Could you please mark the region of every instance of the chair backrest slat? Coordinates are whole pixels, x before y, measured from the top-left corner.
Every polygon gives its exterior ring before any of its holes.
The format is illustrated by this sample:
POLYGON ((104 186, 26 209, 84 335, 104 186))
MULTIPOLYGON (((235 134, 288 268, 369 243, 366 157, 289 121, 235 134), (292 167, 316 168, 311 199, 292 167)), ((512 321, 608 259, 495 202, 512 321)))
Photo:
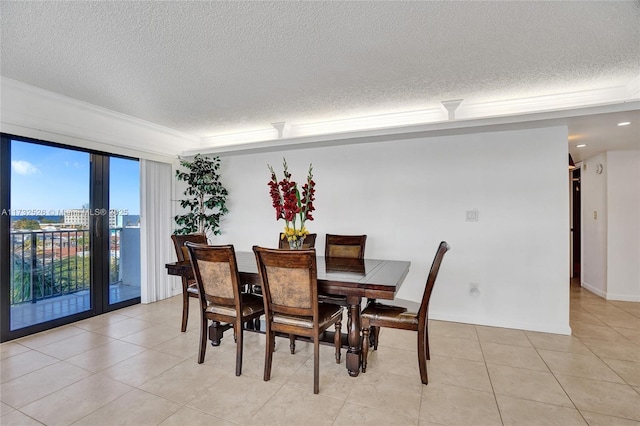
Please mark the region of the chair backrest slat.
POLYGON ((310 309, 312 305, 310 290, 310 277, 307 269, 270 266, 266 266, 266 272, 267 272, 271 301, 274 305, 282 307, 294 307, 310 309))
POLYGON ((172 235, 171 237, 173 242, 177 257, 177 261, 182 261, 189 260, 188 250, 185 246, 185 242, 190 242, 198 244, 207 244, 207 238, 205 234, 198 233, 194 234, 172 235))
POLYGON ((333 257, 350 258, 363 259, 365 250, 366 239, 367 235, 342 235, 326 234, 325 249, 325 257, 333 257))
POLYGON ((430 269, 422 299, 420 308, 418 313, 419 321, 423 321, 427 318, 429 301, 435 284, 436 280, 444 255, 451 248, 446 241, 442 241, 439 245, 430 269))
POLYGON ((236 305, 240 292, 240 282, 235 255, 234 249, 232 245, 215 246, 209 246, 205 244, 197 244, 187 241, 186 246, 188 250, 194 273, 201 297, 206 301, 218 304, 230 305, 236 305))
POLYGON ((317 316, 318 302, 316 253, 314 249, 290 250, 270 249, 254 246, 263 292, 263 296, 266 300, 265 307, 276 313, 313 317, 317 316))

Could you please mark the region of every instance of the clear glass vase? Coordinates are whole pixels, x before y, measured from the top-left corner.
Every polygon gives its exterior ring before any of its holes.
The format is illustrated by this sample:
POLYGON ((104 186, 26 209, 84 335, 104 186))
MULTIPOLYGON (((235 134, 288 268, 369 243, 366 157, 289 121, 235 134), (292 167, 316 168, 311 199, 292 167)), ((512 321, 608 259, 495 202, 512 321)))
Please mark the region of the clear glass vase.
POLYGON ((295 250, 302 249, 305 237, 303 236, 301 237, 299 237, 295 240, 290 240, 289 242, 289 246, 291 250, 295 250))

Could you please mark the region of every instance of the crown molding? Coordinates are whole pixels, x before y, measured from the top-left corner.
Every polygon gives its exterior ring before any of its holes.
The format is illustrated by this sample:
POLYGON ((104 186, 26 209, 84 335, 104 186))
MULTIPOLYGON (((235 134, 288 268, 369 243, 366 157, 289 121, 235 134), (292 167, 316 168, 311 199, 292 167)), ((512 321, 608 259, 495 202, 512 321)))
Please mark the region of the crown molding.
MULTIPOLYGON (((231 153, 300 148, 420 137, 430 135, 480 131, 488 126, 515 126, 542 120, 552 124, 549 120, 581 115, 580 111, 592 111, 587 114, 621 111, 619 105, 637 105, 640 98, 640 76, 623 86, 560 94, 473 104, 460 103, 452 120, 445 107, 311 123, 297 123, 281 122, 284 131, 279 132, 276 127, 232 134, 216 135, 202 138, 152 123, 1 76, 2 101, 0 105, 3 130, 10 129, 56 136, 58 142, 66 136, 71 140, 90 141, 123 151, 139 153, 141 157, 183 155, 188 156, 197 153, 231 153)), ((635 110, 637 106, 622 110, 635 110)))
POLYGON ((20 129, 20 135, 33 137, 34 133, 49 135, 53 142, 62 142, 66 135, 72 140, 98 142, 113 147, 117 147, 119 152, 123 150, 140 153, 141 158, 160 155, 165 156, 177 156, 182 149, 195 148, 201 144, 201 139, 197 137, 71 98, 4 77, 1 78, 1 90, 0 117, 3 131, 8 132, 12 127, 14 135, 20 129))
MULTIPOLYGON (((491 119, 498 118, 503 122, 530 121, 526 116, 541 114, 551 114, 560 118, 570 116, 576 111, 586 108, 603 108, 607 110, 608 106, 640 100, 640 76, 626 85, 606 88, 524 98, 480 103, 466 103, 461 99, 455 101, 455 115, 447 109, 448 100, 443 102, 444 108, 393 113, 314 123, 305 123, 293 124, 286 122, 287 131, 279 133, 272 128, 212 136, 203 139, 198 152, 236 152, 255 149, 264 150, 273 147, 303 147, 307 144, 318 144, 343 143, 363 137, 380 137, 384 135, 395 135, 407 133, 412 126, 426 126, 437 131, 459 129, 467 127, 469 123, 489 123, 491 119)), ((197 150, 186 150, 182 154, 189 155, 197 150)))
POLYGON ((640 76, 639 76, 629 82, 626 86, 626 88, 628 92, 631 99, 640 99, 640 76))
POLYGON ((40 88, 2 76, 2 86, 6 86, 10 87, 61 103, 80 110, 88 111, 114 119, 123 121, 141 127, 145 127, 154 131, 167 134, 172 136, 191 141, 195 144, 201 143, 201 138, 197 136, 166 127, 121 113, 89 103, 40 88))
POLYGON ((491 102, 461 105, 456 114, 457 118, 464 119, 483 118, 508 115, 563 110, 623 102, 634 99, 627 85, 608 88, 540 96, 491 102))
POLYGON ((237 144, 271 140, 278 139, 278 130, 274 128, 259 130, 238 133, 218 135, 219 136, 203 137, 201 145, 205 147, 224 145, 233 145, 237 144))
POLYGON ((86 132, 82 131, 72 131, 69 126, 58 127, 53 123, 47 123, 41 128, 34 128, 29 120, 27 123, 21 122, 20 118, 14 117, 6 117, 11 114, 3 113, 1 127, 1 131, 7 134, 60 143, 71 146, 115 154, 167 163, 173 163, 178 155, 173 152, 169 152, 165 150, 157 150, 152 148, 146 147, 142 150, 136 148, 132 146, 126 146, 119 142, 107 137, 102 137, 94 133, 92 137, 87 137, 86 132))
POLYGON ((381 128, 398 127, 442 121, 447 117, 446 111, 440 108, 391 113, 337 120, 291 125, 290 137, 299 137, 336 134, 357 131, 361 131, 381 128))
POLYGON ((323 147, 341 145, 393 141, 460 134, 527 129, 566 125, 568 118, 607 113, 640 110, 640 101, 630 101, 612 104, 534 113, 473 119, 445 121, 416 125, 381 128, 368 130, 288 138, 239 144, 233 144, 205 147, 193 150, 186 150, 182 152, 182 156, 191 156, 197 154, 230 155, 323 147))

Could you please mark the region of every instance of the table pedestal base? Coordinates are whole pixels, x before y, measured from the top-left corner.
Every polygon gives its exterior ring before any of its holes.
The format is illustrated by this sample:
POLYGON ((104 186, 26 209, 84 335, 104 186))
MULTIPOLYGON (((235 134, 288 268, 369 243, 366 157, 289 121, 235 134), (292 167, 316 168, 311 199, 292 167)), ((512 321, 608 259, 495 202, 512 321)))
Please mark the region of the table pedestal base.
POLYGON ((348 342, 348 348, 346 356, 346 361, 348 372, 351 377, 356 377, 360 374, 361 358, 360 315, 360 308, 361 298, 356 296, 347 296, 348 312, 347 330, 348 342))
POLYGON ((216 321, 212 321, 212 323, 209 327, 209 337, 212 346, 219 346, 223 337, 223 333, 227 330, 234 327, 230 324, 221 324, 216 321))

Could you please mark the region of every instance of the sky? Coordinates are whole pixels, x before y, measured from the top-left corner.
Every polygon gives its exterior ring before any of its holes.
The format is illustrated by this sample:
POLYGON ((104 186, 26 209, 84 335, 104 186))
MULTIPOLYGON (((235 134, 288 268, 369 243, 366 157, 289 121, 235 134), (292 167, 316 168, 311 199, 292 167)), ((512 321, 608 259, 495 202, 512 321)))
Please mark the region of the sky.
MULTIPOLYGON (((12 215, 63 215, 62 210, 82 208, 89 203, 89 188, 90 154, 85 152, 17 141, 11 141, 11 205, 12 215)), ((132 215, 139 215, 139 161, 111 157, 110 162, 110 209, 123 210, 132 215)))

